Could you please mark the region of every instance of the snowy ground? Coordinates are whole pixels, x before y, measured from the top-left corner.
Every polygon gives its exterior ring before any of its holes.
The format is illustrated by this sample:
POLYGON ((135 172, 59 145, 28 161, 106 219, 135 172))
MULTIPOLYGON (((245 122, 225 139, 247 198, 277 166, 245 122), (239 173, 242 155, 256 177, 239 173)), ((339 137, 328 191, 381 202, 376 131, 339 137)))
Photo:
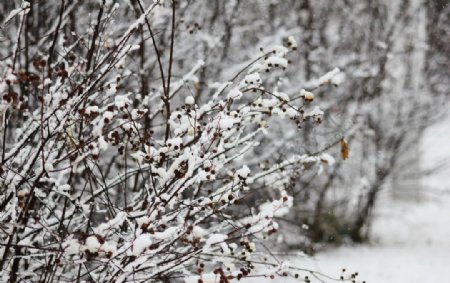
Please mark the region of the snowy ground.
MULTIPOLYGON (((406 200, 393 199, 387 195, 383 196, 383 207, 378 210, 372 231, 373 243, 361 246, 343 247, 326 251, 317 255, 314 259, 298 259, 293 260, 295 266, 300 266, 320 271, 326 274, 339 276, 342 268, 359 273, 360 277, 368 283, 419 283, 450 282, 450 166, 446 165, 438 171, 422 180, 423 194, 415 200, 406 200)), ((425 135, 421 145, 422 151, 422 168, 431 168, 436 164, 445 160, 450 160, 450 116, 442 122, 430 128, 425 135)), ((292 279, 279 278, 271 282, 297 282, 292 279)))
MULTIPOLYGON (((378 216, 374 223, 373 232, 375 243, 370 246, 350 247, 344 247, 318 255, 312 265, 328 274, 336 274, 342 266, 357 271, 366 282, 399 283, 449 282, 450 274, 450 166, 445 166, 433 174, 424 178, 422 182, 425 193, 421 195, 419 200, 413 201, 407 201, 391 200, 379 211, 378 216)), ((442 122, 430 128, 424 136, 422 143, 422 168, 432 168, 435 164, 450 158, 450 116, 442 122)))

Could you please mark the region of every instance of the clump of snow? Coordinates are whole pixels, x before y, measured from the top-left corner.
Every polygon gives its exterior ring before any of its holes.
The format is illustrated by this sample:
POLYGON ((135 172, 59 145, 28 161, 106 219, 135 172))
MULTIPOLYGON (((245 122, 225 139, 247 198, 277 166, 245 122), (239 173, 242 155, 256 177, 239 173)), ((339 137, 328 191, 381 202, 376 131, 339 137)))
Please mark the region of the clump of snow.
POLYGON ((286 102, 290 100, 289 95, 283 92, 278 92, 279 91, 275 92, 275 93, 278 98, 279 99, 285 102, 286 102))
POLYGON ((246 178, 248 177, 250 173, 250 168, 249 170, 248 166, 244 165, 244 166, 236 171, 236 174, 241 178, 246 178))
POLYGON ((185 99, 185 104, 190 105, 194 105, 195 101, 194 97, 192 96, 187 96, 185 99))
POLYGON ((277 57, 283 57, 290 51, 284 46, 280 45, 276 45, 271 48, 272 53, 277 57))
POLYGON ((99 111, 99 110, 98 106, 88 106, 87 108, 86 106, 85 113, 85 114, 89 115, 93 113, 98 113, 99 111))
POLYGON ((228 99, 235 99, 233 100, 239 99, 241 98, 243 94, 242 93, 238 88, 234 88, 230 90, 227 96, 228 99))
POLYGON ((101 245, 96 236, 91 236, 86 239, 85 248, 91 252, 95 252, 99 249, 101 245))
POLYGON ((314 100, 314 94, 311 92, 307 91, 303 89, 300 91, 300 95, 304 98, 304 100, 309 102, 314 100))
POLYGON ((143 163, 145 155, 145 153, 141 151, 136 151, 138 152, 135 152, 131 154, 129 155, 140 164, 143 163))
POLYGON ((291 107, 287 107, 289 108, 286 108, 286 115, 291 118, 293 118, 299 115, 299 114, 298 110, 291 107))
POLYGON ((335 160, 330 154, 326 153, 322 153, 320 156, 320 158, 322 162, 327 164, 331 166, 332 165, 335 163, 335 160))
POLYGON ((116 107, 120 109, 126 107, 126 106, 131 104, 131 102, 127 95, 119 95, 115 96, 115 103, 116 107))
POLYGON ((105 111, 103 114, 103 118, 106 119, 108 119, 110 122, 114 116, 114 113, 110 111, 105 111))
POLYGON ((253 88, 261 86, 262 80, 260 76, 259 73, 252 73, 245 76, 244 80, 241 81, 239 88, 253 88))
POLYGON ((170 227, 168 228, 162 232, 158 232, 153 235, 154 238, 157 239, 162 240, 166 240, 175 237, 179 230, 179 227, 170 227))
POLYGON ((201 108, 200 106, 199 112, 202 113, 208 112, 211 111, 211 105, 207 104, 204 104, 201 108))
POLYGON ((166 143, 166 145, 173 149, 178 150, 176 149, 181 149, 183 142, 182 138, 176 137, 177 138, 168 139, 166 143))
POLYGON ((140 256, 153 242, 150 236, 151 235, 146 233, 140 235, 133 241, 132 250, 132 255, 136 256, 140 256))
POLYGON ((283 68, 283 69, 287 68, 288 64, 288 60, 287 59, 275 56, 272 56, 265 60, 263 66, 262 65, 262 70, 269 70, 273 68, 283 68))
POLYGON ((304 114, 305 119, 307 117, 309 117, 320 116, 324 114, 325 113, 321 110, 319 106, 315 106, 312 110, 304 114))
POLYGON ((199 226, 194 226, 192 232, 193 236, 197 238, 202 238, 207 235, 207 234, 206 230, 202 228, 199 226))
POLYGON ((220 128, 225 130, 229 130, 233 127, 234 123, 234 119, 226 115, 223 115, 220 120, 219 125, 220 128))
POLYGON ((225 241, 228 237, 226 235, 222 234, 213 234, 207 239, 206 244, 207 246, 211 246, 211 245, 219 243, 225 241))
POLYGON ((131 118, 134 120, 141 118, 142 116, 146 114, 148 110, 146 109, 133 109, 131 112, 131 118))
POLYGON ((321 85, 325 84, 330 83, 336 86, 337 86, 343 82, 344 78, 345 75, 343 74, 339 68, 334 68, 333 70, 320 77, 318 80, 318 84, 321 85))
POLYGON ((287 40, 288 42, 288 46, 294 50, 297 49, 298 45, 297 42, 293 36, 289 36, 287 40))
POLYGON ((104 150, 106 150, 108 147, 108 143, 106 139, 102 136, 98 139, 98 143, 99 149, 104 150))

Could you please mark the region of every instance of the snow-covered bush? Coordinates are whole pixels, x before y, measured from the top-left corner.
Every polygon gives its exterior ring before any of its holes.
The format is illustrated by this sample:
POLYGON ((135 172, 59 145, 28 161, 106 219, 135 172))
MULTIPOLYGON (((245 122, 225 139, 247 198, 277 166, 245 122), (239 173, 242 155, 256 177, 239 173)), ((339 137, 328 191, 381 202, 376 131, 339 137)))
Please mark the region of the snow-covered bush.
MULTIPOLYGON (((313 153, 288 156, 263 168, 255 165, 253 153, 268 137, 282 141, 284 137, 271 130, 272 120, 282 120, 286 127, 296 129, 308 124, 314 126, 322 122, 324 113, 316 103, 313 90, 297 89, 289 93, 283 91, 283 79, 290 64, 290 54, 302 47, 290 36, 270 43, 268 47, 249 46, 253 59, 237 69, 229 80, 204 85, 197 75, 207 67, 203 58, 184 58, 177 48, 184 50, 187 38, 175 36, 183 31, 177 18, 189 3, 172 4, 159 1, 149 4, 136 0, 125 9, 109 0, 84 3, 62 1, 56 5, 23 2, 21 6, 7 7, 11 12, 2 21, 3 39, 0 83, 2 124, 2 152, 0 168, 0 275, 3 281, 139 282, 180 278, 196 282, 224 282, 249 276, 299 276, 287 262, 264 262, 273 255, 259 244, 278 231, 280 225, 273 219, 288 214, 294 200, 285 189, 292 173, 333 164, 334 159, 322 150, 313 153), (50 14, 44 25, 34 24, 32 15, 50 14), (271 196, 254 198, 263 187, 271 196), (84 12, 89 16, 76 18, 75 10, 84 12), (162 23, 168 26, 167 32, 157 29, 162 23), (159 36, 170 39, 161 43, 159 36)), ((318 79, 314 88, 339 83, 343 77, 336 69, 318 79)), ((196 22, 189 28, 189 35, 202 29, 196 22)))

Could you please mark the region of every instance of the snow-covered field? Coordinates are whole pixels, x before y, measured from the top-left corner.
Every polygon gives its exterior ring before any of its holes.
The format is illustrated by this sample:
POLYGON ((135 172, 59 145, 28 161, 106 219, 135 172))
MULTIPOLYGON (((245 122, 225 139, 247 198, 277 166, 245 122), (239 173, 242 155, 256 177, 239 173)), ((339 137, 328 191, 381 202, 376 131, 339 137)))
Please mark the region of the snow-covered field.
MULTIPOLYGON (((419 283, 450 282, 450 165, 448 161, 446 166, 422 179, 422 192, 417 199, 401 200, 383 194, 382 207, 378 208, 376 217, 372 230, 373 240, 371 244, 331 249, 318 254, 313 259, 297 258, 292 260, 293 265, 323 272, 323 273, 339 277, 343 268, 353 272, 359 272, 359 279, 371 283, 419 283)), ((450 115, 442 122, 428 129, 421 144, 423 169, 431 168, 445 160, 450 161, 450 115)), ((293 279, 279 278, 271 282, 297 282, 293 279)))
MULTIPOLYGON (((370 245, 355 247, 344 247, 317 255, 310 266, 329 274, 337 274, 342 267, 357 271, 366 282, 414 283, 433 282, 449 282, 450 278, 450 167, 447 165, 422 180, 423 192, 418 200, 403 201, 397 200, 385 201, 374 223, 373 231, 374 243, 370 245)), ((444 121, 428 129, 421 144, 422 154, 422 167, 428 169, 445 160, 450 160, 450 116, 444 121)))

